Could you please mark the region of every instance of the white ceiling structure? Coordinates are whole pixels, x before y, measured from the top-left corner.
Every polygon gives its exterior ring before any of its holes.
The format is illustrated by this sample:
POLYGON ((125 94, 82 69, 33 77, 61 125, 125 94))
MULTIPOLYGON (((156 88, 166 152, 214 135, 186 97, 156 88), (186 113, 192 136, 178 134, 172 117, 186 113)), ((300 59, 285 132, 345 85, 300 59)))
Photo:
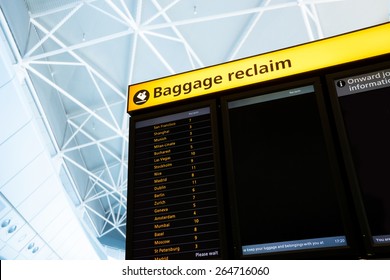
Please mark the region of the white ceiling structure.
MULTIPOLYGON (((1 42, 4 46, 2 61, 8 68, 9 79, 4 74, 0 81, 0 106, 2 110, 1 130, 10 132, 0 136, 0 173, 0 198, 18 214, 50 252, 39 258, 82 258, 82 253, 62 253, 53 242, 60 238, 49 237, 36 221, 39 213, 31 217, 23 213, 31 213, 31 208, 22 208, 18 205, 34 205, 33 196, 44 184, 35 178, 47 168, 34 162, 42 150, 33 154, 27 164, 17 155, 19 151, 23 157, 34 149, 20 150, 24 144, 33 142, 31 132, 23 132, 32 119, 37 134, 58 183, 72 206, 75 219, 79 219, 82 232, 86 234, 92 247, 97 249, 101 245, 124 253, 126 227, 128 150, 128 116, 126 112, 127 86, 136 83, 300 44, 383 23, 389 20, 390 0, 133 0, 0 0, 1 16, 1 42), (17 105, 11 105, 15 95, 6 90, 11 81, 19 89, 17 105), (24 184, 38 186, 21 200, 19 188, 24 184), (26 121, 15 122, 20 115, 26 115, 26 121), (25 106, 29 107, 19 112, 19 108, 25 106), (11 156, 15 164, 8 163, 11 156), (12 171, 2 172, 16 166, 12 171)), ((9 238, 1 238, 0 255, 4 258, 29 258, 27 254, 20 253, 25 245, 7 247, 9 238), (7 255, 6 250, 14 252, 7 255)), ((54 193, 45 203, 53 202, 54 193)), ((49 192, 41 190, 41 197, 49 192)), ((70 247, 78 245, 69 241, 70 247)))

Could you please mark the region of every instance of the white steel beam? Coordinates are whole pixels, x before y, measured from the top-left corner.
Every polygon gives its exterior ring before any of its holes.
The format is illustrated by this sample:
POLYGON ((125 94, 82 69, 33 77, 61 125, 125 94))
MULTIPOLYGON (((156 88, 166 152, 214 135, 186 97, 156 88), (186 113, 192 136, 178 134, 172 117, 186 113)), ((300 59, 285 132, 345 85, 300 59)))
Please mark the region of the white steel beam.
MULTIPOLYGON (((86 168, 77 162, 66 155, 62 155, 64 159, 72 164, 77 167, 89 176, 95 180, 97 180, 102 186, 107 188, 110 190, 114 191, 114 193, 118 195, 119 198, 123 199, 123 201, 127 201, 127 198, 121 193, 117 192, 116 188, 102 179, 86 168)), ((118 200, 118 198, 114 195, 110 195, 110 192, 108 192, 109 195, 115 199, 120 203, 124 203, 120 200, 118 200)))
POLYGON ((114 230, 116 230, 124 237, 126 237, 126 234, 122 232, 122 231, 119 227, 115 226, 112 226, 114 227, 107 229, 109 230, 104 231, 101 233, 101 237, 105 235, 106 235, 114 230))
MULTIPOLYGON (((178 29, 175 25, 170 26, 174 32, 178 37, 184 46, 187 51, 190 55, 191 60, 190 61, 192 62, 192 59, 195 59, 199 66, 199 67, 203 67, 205 65, 204 64, 196 53, 191 46, 178 29)), ((168 16, 166 13, 166 9, 165 11, 156 0, 152 0, 155 7, 159 10, 164 18, 168 23, 172 23, 172 21, 168 16)), ((195 65, 192 63, 192 67, 195 68, 195 65)))
MULTIPOLYGON (((174 26, 178 26, 189 25, 204 22, 217 20, 239 16, 254 14, 258 13, 262 11, 268 11, 287 8, 294 7, 298 6, 298 1, 270 5, 266 7, 257 7, 248 9, 244 9, 225 13, 202 17, 181 20, 179 21, 154 24, 143 25, 141 30, 154 30, 166 28, 174 26)), ((314 1, 317 4, 347 1, 345 0, 308 0, 304 1, 310 3, 314 1)))
MULTIPOLYGON (((114 195, 118 193, 115 191, 109 191, 105 188, 99 185, 98 182, 97 182, 91 178, 94 182, 94 186, 91 187, 91 190, 96 190, 96 186, 99 186, 101 189, 101 191, 95 193, 94 195, 86 197, 84 200, 85 203, 88 203, 94 201, 99 200, 110 197, 112 195, 114 195)), ((118 205, 123 205, 121 204, 120 204, 118 205)), ((90 192, 89 193, 90 195, 90 192)))
MULTIPOLYGON (((94 67, 90 66, 87 62, 74 52, 73 48, 82 45, 85 46, 84 44, 80 44, 69 47, 65 45, 62 41, 52 34, 51 33, 50 38, 58 44, 62 49, 55 51, 46 53, 50 56, 62 53, 68 53, 72 56, 78 61, 82 63, 86 68, 90 69, 90 71, 108 86, 120 97, 126 101, 126 97, 120 89, 119 89, 110 82, 101 74, 94 67)), ((131 33, 129 29, 128 31, 121 32, 108 36, 87 42, 85 44, 92 45, 96 44, 117 38, 129 35, 131 33)), ((39 55, 27 58, 23 63, 29 63, 29 61, 42 59, 49 57, 44 54, 43 57, 39 55)), ((39 23, 36 20, 32 20, 32 23, 42 31, 47 34, 49 31, 39 23)))
POLYGON ((63 5, 60 5, 62 6, 51 9, 49 9, 43 12, 37 13, 31 13, 29 17, 33 19, 47 16, 57 13, 62 12, 67 10, 72 9, 81 3, 85 4, 87 3, 91 3, 100 0, 79 0, 79 1, 63 5))
POLYGON ((160 52, 159 52, 157 47, 153 45, 145 35, 144 33, 139 33, 139 35, 146 44, 150 49, 156 56, 159 60, 165 67, 169 72, 170 74, 174 74, 176 73, 174 69, 171 66, 160 52))
POLYGON ((52 65, 69 66, 83 66, 85 65, 79 62, 74 62, 56 61, 30 61, 27 63, 31 64, 40 65, 52 65))
POLYGON ((305 25, 310 41, 311 41, 324 38, 323 32, 320 20, 317 11, 316 4, 314 4, 318 2, 299 0, 298 2, 304 21, 305 25), (316 31, 315 35, 313 31, 312 22, 314 25, 314 27, 316 31))
POLYGON ((143 25, 142 30, 155 30, 172 27, 173 26, 178 26, 189 25, 206 22, 211 21, 224 19, 239 16, 254 14, 258 13, 262 11, 268 11, 297 6, 297 2, 290 2, 282 4, 277 4, 266 7, 258 7, 247 9, 240 10, 219 14, 209 16, 199 17, 177 21, 163 23, 143 25))
POLYGON ((320 19, 317 11, 317 7, 316 4, 312 3, 307 6, 306 6, 308 9, 310 17, 311 17, 315 24, 315 26, 317 30, 318 38, 320 39, 324 38, 324 36, 320 19), (308 8, 310 7, 310 9, 308 8))
MULTIPOLYGON (((80 150, 94 145, 98 145, 103 143, 106 142, 120 138, 120 136, 116 135, 113 136, 104 138, 97 139, 88 143, 82 144, 77 144, 77 145, 72 147, 66 148, 65 145, 61 151, 63 153, 68 153, 76 150, 80 150)), ((79 132, 82 130, 80 129, 78 132, 79 132)), ((124 162, 124 160, 120 161, 123 162, 124 162)))
POLYGON ((118 14, 121 19, 125 21, 128 25, 128 26, 134 30, 138 29, 137 28, 137 26, 131 16, 131 14, 126 14, 126 11, 125 13, 119 8, 114 4, 112 0, 106 0, 106 3, 118 14))
MULTIPOLYGON (((132 84, 134 75, 136 56, 137 52, 138 38, 139 29, 137 28, 134 33, 133 39, 131 47, 131 54, 129 57, 129 63, 128 78, 127 80, 128 84, 132 84)), ((135 20, 135 25, 140 27, 140 23, 142 14, 142 0, 138 0, 137 4, 135 20)))
POLYGON ((89 120, 91 119, 92 115, 88 115, 88 116, 82 124, 78 127, 77 127, 76 131, 72 133, 72 134, 64 144, 62 147, 62 152, 64 152, 64 150, 68 145, 75 137, 80 131, 89 120))
POLYGON ((147 35, 163 39, 171 41, 176 42, 182 43, 183 42, 180 38, 176 37, 170 36, 156 32, 152 31, 143 31, 144 34, 147 35))
POLYGON ((45 36, 36 43, 24 56, 24 57, 28 57, 45 42, 49 39, 52 34, 53 34, 71 18, 83 5, 83 3, 80 3, 72 9, 58 24, 51 29, 49 33, 45 34, 45 36))
POLYGON ((117 16, 116 16, 101 8, 91 3, 86 4, 93 9, 94 9, 105 15, 114 20, 125 26, 128 26, 128 23, 117 16))
POLYGON ((88 73, 97 91, 105 106, 105 110, 106 108, 115 126, 119 131, 120 129, 119 125, 118 123, 103 93, 95 78, 93 74, 90 70, 91 69, 87 68, 88 73))
POLYGON ((129 18, 133 18, 132 17, 131 13, 127 5, 124 0, 119 0, 123 10, 124 10, 125 15, 129 18))
POLYGON ((305 4, 304 4, 302 0, 298 0, 298 5, 301 11, 302 16, 304 21, 305 27, 310 41, 314 41, 315 40, 315 36, 314 36, 310 22, 308 16, 307 12, 307 8, 305 4))
MULTIPOLYGON (((108 223, 112 226, 115 227, 115 224, 113 223, 105 217, 100 213, 98 212, 93 208, 87 204, 84 204, 84 208, 88 210, 97 216, 102 220, 108 223)), ((101 231, 98 232, 101 234, 101 231)))
POLYGON ((85 214, 89 220, 90 221, 90 225, 92 225, 92 228, 95 233, 99 239, 99 237, 101 237, 100 231, 97 227, 95 220, 96 219, 93 219, 90 212, 89 212, 86 204, 83 204, 79 206, 81 207, 79 208, 83 209, 83 210, 85 214))
MULTIPOLYGON (((71 112, 67 114, 67 118, 72 120, 84 117, 90 113, 83 111, 81 112, 71 112)), ((98 112, 106 109, 106 106, 98 105, 100 106, 92 106, 91 104, 90 109, 96 112, 98 112)), ((118 101, 107 104, 111 107, 117 106, 121 104, 126 104, 127 100, 120 100, 122 101, 118 101)), ((123 127, 122 128, 123 130, 123 127)), ((126 136, 127 138, 127 135, 126 136)))
MULTIPOLYGON (((112 151, 103 144, 104 142, 105 141, 100 141, 87 132, 81 128, 79 131, 81 133, 85 136, 90 140, 92 144, 96 145, 101 148, 121 164, 125 164, 125 162, 121 160, 116 153, 112 151)), ((72 121, 70 120, 68 120, 68 121, 73 127, 78 128, 80 127, 72 121)), ((79 144, 78 146, 80 146, 79 144)))
POLYGON ((74 97, 72 95, 49 79, 44 75, 29 65, 28 64, 24 64, 26 68, 27 69, 32 73, 51 86, 60 93, 71 101, 77 105, 82 109, 90 114, 109 128, 115 133, 118 135, 122 136, 123 134, 121 130, 115 127, 110 123, 101 117, 92 110, 87 106, 74 97))
POLYGON ((107 196, 106 199, 109 207, 109 211, 108 218, 112 217, 113 222, 115 225, 116 227, 117 225, 117 221, 115 217, 113 208, 112 207, 110 199, 107 196))
MULTIPOLYGON (((158 10, 158 12, 151 17, 149 19, 142 23, 144 26, 148 25, 154 21, 154 20, 158 18, 162 15, 165 15, 167 11, 177 4, 178 3, 182 1, 180 0, 175 0, 170 3, 163 8, 160 7, 158 10)), ((156 3, 153 4, 156 5, 156 3)))
MULTIPOLYGON (((230 55, 226 61, 230 61, 236 58, 237 54, 240 50, 243 45, 246 41, 249 36, 250 35, 262 16, 266 10, 262 10, 256 14, 253 15, 250 21, 250 22, 245 29, 245 31, 237 41, 237 43, 233 49, 232 53, 230 55)), ((266 7, 270 5, 271 0, 266 0, 262 7, 266 7)))
POLYGON ((106 1, 113 10, 124 20, 129 24, 129 27, 133 29, 142 39, 150 49, 156 56, 171 74, 175 74, 175 71, 165 59, 164 57, 158 50, 148 39, 144 33, 140 30, 140 27, 136 22, 131 16, 129 17, 118 8, 112 1, 113 0, 106 0, 106 1))
POLYGON ((99 145, 97 146, 101 157, 105 167, 106 172, 108 175, 110 182, 111 180, 111 185, 114 186, 115 190, 116 190, 116 187, 115 182, 112 175, 111 170, 107 162, 106 158, 103 153, 102 150, 101 146, 99 145))
MULTIPOLYGON (((98 181, 94 180, 92 179, 94 178, 89 178, 90 181, 92 181, 92 186, 87 191, 83 197, 83 202, 88 202, 90 197, 95 197, 97 191, 95 187, 98 183, 98 181), (95 192, 95 194, 91 195, 91 194, 94 190, 95 192)), ((103 172, 100 172, 102 173, 98 175, 99 177, 103 175, 103 172)), ((107 190, 105 189, 103 189, 102 192, 107 192, 107 190)))

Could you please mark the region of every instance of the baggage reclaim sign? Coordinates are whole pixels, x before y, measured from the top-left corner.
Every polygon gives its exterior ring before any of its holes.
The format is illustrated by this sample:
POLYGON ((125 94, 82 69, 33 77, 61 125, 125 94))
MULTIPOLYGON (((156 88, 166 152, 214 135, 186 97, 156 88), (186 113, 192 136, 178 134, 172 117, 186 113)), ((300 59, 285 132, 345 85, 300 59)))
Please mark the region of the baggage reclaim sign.
POLYGON ((268 53, 196 70, 128 86, 128 112, 181 100, 241 87, 288 76, 324 68, 372 57, 390 53, 390 23, 388 23, 338 36, 268 53))

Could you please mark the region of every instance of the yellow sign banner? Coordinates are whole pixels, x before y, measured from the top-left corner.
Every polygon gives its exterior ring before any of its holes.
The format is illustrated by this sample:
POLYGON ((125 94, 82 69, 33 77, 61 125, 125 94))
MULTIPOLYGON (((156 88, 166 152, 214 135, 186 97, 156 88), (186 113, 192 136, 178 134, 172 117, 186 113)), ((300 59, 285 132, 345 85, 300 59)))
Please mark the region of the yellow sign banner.
POLYGON ((128 89, 128 112, 163 104, 195 97, 258 83, 292 75, 329 67, 376 56, 390 53, 390 23, 369 28, 317 41, 247 58, 179 74, 137 84, 130 85, 128 89))

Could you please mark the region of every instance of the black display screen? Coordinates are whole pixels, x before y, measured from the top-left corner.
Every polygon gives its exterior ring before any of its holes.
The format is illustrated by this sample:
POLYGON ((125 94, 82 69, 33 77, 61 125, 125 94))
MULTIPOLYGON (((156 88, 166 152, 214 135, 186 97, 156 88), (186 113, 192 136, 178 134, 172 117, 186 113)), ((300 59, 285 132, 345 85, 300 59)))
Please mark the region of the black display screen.
POLYGON ((216 148, 215 137, 212 122, 212 108, 209 106, 171 114, 135 121, 134 128, 135 139, 133 184, 130 188, 133 199, 132 223, 130 223, 132 240, 132 259, 212 259, 221 258, 221 227, 220 210, 218 206, 217 181, 218 175, 216 170, 215 155, 216 148))
POLYGON ((227 98, 228 118, 227 116, 230 141, 229 149, 232 155, 230 164, 237 214, 238 232, 241 256, 246 256, 304 250, 330 248, 348 246, 342 219, 336 189, 338 183, 332 168, 332 163, 329 157, 329 149, 324 131, 324 120, 321 115, 316 91, 314 85, 309 85, 253 96, 243 99, 241 96, 227 98))
POLYGON ((354 76, 347 77, 334 80, 334 85, 336 89, 340 108, 348 141, 350 151, 353 161, 354 169, 359 185, 373 243, 376 244, 390 244, 390 69, 380 70, 381 71, 370 72, 354 76))

